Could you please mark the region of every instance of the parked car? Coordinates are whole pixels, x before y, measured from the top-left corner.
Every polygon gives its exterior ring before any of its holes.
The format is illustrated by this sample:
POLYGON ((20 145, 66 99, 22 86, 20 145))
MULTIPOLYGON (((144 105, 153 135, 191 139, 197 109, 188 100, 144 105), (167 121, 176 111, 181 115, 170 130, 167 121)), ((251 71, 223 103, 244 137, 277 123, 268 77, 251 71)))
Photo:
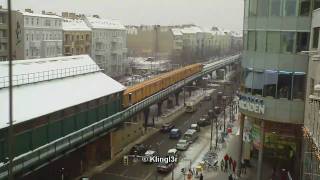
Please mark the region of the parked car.
POLYGON ((197 124, 191 124, 190 129, 193 129, 197 131, 198 133, 200 130, 200 126, 197 124))
POLYGON ((161 128, 160 131, 163 132, 169 132, 176 126, 170 123, 164 123, 161 128))
POLYGON ((183 138, 183 139, 188 140, 186 141, 190 144, 194 142, 198 137, 198 134, 196 130, 192 129, 189 129, 184 133, 183 138))
POLYGON ((172 128, 169 134, 169 138, 173 139, 177 139, 181 137, 181 131, 179 129, 175 128, 173 130, 172 128))
POLYGON ((210 120, 203 117, 201 117, 197 123, 198 125, 204 127, 202 126, 206 126, 211 124, 210 120))
POLYGON ((137 144, 133 146, 129 152, 129 155, 140 155, 140 156, 144 155, 147 150, 147 147, 145 145, 141 144, 137 144))
POLYGON ((185 111, 191 113, 196 111, 197 110, 197 106, 194 101, 188 101, 190 102, 186 102, 186 107, 185 111))
POLYGON ((178 150, 174 148, 170 149, 169 149, 167 153, 168 156, 173 156, 177 158, 178 160, 180 155, 180 154, 178 150))
POLYGON ((164 163, 160 163, 157 167, 157 171, 161 173, 167 173, 171 171, 172 171, 172 170, 174 167, 174 163, 168 163, 162 162, 164 163))
POLYGON ((186 150, 189 146, 189 145, 188 141, 184 139, 180 139, 177 144, 176 147, 177 150, 186 150))

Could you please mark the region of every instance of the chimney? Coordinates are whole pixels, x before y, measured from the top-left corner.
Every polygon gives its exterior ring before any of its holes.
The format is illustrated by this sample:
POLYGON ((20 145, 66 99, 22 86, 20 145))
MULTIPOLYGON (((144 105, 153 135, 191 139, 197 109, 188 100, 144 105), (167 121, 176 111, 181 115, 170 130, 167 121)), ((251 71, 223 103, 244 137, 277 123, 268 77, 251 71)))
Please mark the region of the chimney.
POLYGON ((25 12, 33 13, 32 9, 28 8, 24 10, 26 11, 25 12))
POLYGON ((93 17, 98 18, 100 18, 99 15, 93 15, 93 17))

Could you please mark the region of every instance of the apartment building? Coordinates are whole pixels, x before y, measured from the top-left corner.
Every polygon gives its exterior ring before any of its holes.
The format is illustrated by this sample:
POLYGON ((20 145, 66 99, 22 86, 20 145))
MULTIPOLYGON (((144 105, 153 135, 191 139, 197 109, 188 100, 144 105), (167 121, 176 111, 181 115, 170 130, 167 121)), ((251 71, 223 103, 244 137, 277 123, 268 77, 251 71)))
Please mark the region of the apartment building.
POLYGON ((304 118, 302 156, 303 158, 303 168, 302 166, 303 173, 302 180, 315 179, 320 179, 320 115, 320 72, 320 40, 319 36, 320 30, 320 8, 313 11, 311 29, 310 43, 309 44, 310 51, 308 52, 309 56, 309 62, 306 92, 305 111, 304 118))
POLYGON ((96 15, 92 17, 84 17, 84 20, 88 26, 92 29, 92 38, 91 45, 92 43, 91 53, 91 57, 99 64, 101 68, 103 68, 106 74, 113 77, 118 77, 124 75, 125 71, 125 61, 127 58, 127 50, 126 46, 127 42, 127 35, 126 28, 121 24, 119 20, 103 19, 96 15))
POLYGON ((91 35, 91 28, 87 26, 87 25, 83 20, 79 19, 64 19, 62 23, 64 41, 63 42, 63 53, 65 56, 74 55, 87 54, 91 55, 91 44, 92 40, 91 35))
POLYGON ((62 43, 63 39, 62 26, 62 18, 52 13, 47 13, 44 11, 40 14, 34 13, 31 9, 26 9, 25 12, 22 12, 24 20, 24 29, 23 33, 24 37, 24 59, 28 59, 41 58, 62 56, 62 43))
MULTIPOLYGON (((23 59, 23 55, 24 51, 23 52, 24 43, 24 39, 23 35, 24 25, 22 13, 21 13, 17 11, 12 11, 12 55, 13 59, 23 59)), ((8 13, 7 9, 2 9, 4 8, 0 7, 0 61, 6 61, 8 58, 9 47, 8 36, 9 36, 8 29, 8 13)))

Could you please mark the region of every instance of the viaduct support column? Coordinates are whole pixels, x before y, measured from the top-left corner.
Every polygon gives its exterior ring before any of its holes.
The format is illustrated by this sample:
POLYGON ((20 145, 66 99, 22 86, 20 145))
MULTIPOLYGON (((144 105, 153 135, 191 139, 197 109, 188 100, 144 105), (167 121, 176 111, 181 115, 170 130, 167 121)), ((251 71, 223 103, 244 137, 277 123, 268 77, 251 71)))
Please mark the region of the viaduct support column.
POLYGON ((143 110, 144 116, 144 121, 145 119, 144 123, 145 131, 147 130, 148 120, 150 110, 149 107, 143 110))
POLYGON ((176 94, 175 92, 175 101, 176 101, 175 105, 178 106, 179 106, 179 93, 181 92, 177 92, 176 94))
POLYGON ((262 178, 263 158, 264 142, 265 132, 264 128, 265 124, 264 120, 261 120, 260 141, 259 157, 258 158, 258 167, 257 180, 261 180, 262 178))
POLYGON ((239 143, 240 143, 239 146, 239 153, 238 160, 237 173, 238 177, 240 177, 241 169, 242 156, 243 152, 243 136, 244 124, 245 118, 244 114, 241 113, 240 116, 240 128, 239 143))
POLYGON ((162 114, 162 107, 163 101, 161 101, 157 103, 158 107, 157 112, 157 116, 161 116, 162 114))

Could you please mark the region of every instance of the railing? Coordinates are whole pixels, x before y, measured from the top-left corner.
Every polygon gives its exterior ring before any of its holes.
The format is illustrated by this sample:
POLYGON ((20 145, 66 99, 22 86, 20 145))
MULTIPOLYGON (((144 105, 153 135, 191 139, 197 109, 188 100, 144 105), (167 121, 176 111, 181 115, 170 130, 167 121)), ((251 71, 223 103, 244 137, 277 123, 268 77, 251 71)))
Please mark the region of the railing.
MULTIPOLYGON (((12 80, 13 86, 15 86, 33 83, 51 80, 55 79, 59 79, 72 76, 90 73, 94 72, 101 71, 101 70, 98 65, 94 64, 89 64, 91 65, 78 66, 67 68, 61 69, 57 69, 45 71, 31 73, 14 75, 12 76, 12 80)), ((5 77, 0 77, 0 89, 5 88, 9 86, 9 76, 3 76, 5 77)))
MULTIPOLYGON (((202 72, 200 72, 177 83, 161 91, 130 107, 107 118, 95 123, 75 132, 69 134, 61 138, 47 144, 27 153, 21 155, 14 158, 13 163, 13 171, 16 173, 21 171, 21 170, 29 168, 37 163, 59 155, 64 151, 72 149, 76 145, 83 143, 88 142, 89 139, 106 132, 116 125, 124 121, 136 113, 153 104, 157 102, 167 96, 171 93, 179 89, 189 83, 209 72, 222 67, 238 60, 239 56, 232 56, 232 57, 223 59, 221 60, 205 66, 202 72)), ((8 163, 4 163, 0 168, 0 179, 7 177, 8 173, 8 163)))

